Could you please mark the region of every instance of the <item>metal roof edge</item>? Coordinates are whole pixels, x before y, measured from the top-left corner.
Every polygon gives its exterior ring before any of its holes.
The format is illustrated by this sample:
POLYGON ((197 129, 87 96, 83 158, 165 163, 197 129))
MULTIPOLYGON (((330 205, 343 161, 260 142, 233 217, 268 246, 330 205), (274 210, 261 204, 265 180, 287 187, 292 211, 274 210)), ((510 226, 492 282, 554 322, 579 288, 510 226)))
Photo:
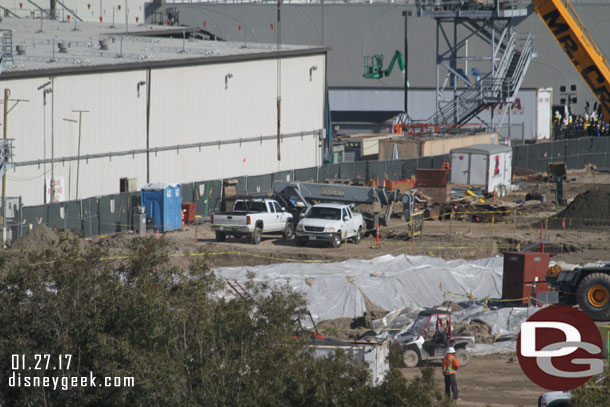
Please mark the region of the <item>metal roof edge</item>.
POLYGON ((512 152, 512 147, 498 144, 476 144, 474 145, 459 147, 451 149, 450 153, 489 153, 491 154, 503 152, 512 152))
POLYGON ((126 31, 118 32, 113 32, 103 33, 100 35, 116 36, 116 35, 139 36, 147 37, 152 36, 178 35, 176 34, 199 32, 199 28, 190 26, 174 26, 172 27, 167 27, 166 29, 144 30, 136 30, 125 32, 126 31))
MULTIPOLYGON (((118 64, 102 64, 86 66, 70 67, 62 67, 46 69, 38 69, 22 71, 3 71, 0 79, 17 79, 37 77, 60 76, 75 74, 101 73, 136 70, 154 68, 169 68, 187 66, 215 64, 229 62, 240 62, 256 60, 275 59, 278 53, 275 51, 266 51, 261 53, 218 56, 210 56, 191 58, 170 60, 154 61, 146 61, 118 64)), ((330 51, 330 47, 315 47, 295 50, 284 50, 279 53, 281 58, 290 58, 304 56, 326 54, 330 51)))

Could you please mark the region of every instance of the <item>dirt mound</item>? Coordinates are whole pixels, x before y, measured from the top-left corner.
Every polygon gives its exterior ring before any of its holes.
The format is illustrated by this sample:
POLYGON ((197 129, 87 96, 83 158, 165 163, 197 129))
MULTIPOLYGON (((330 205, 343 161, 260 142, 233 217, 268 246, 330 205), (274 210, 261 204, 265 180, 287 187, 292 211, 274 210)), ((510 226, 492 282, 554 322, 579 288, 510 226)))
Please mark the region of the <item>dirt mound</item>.
POLYGON ((351 318, 345 317, 322 321, 317 324, 319 332, 323 335, 343 340, 354 340, 359 339, 366 335, 374 335, 373 328, 373 321, 384 317, 388 312, 375 304, 362 292, 367 311, 360 317, 351 318))
POLYGON ((94 244, 102 248, 107 249, 127 249, 131 240, 129 236, 125 234, 121 233, 117 233, 109 236, 102 237, 96 242, 94 244))
POLYGON ((331 320, 320 321, 317 325, 319 333, 325 336, 348 341, 360 339, 365 334, 373 333, 371 328, 369 328, 362 326, 362 319, 365 317, 353 318, 343 317, 345 318, 338 318, 331 320))
POLYGON ((70 232, 60 232, 50 228, 43 224, 33 226, 33 229, 28 231, 27 234, 15 242, 12 246, 13 249, 23 250, 44 249, 51 247, 59 241, 61 236, 70 236, 70 232))
POLYGON ((549 223, 549 227, 558 228, 562 228, 564 219, 566 228, 580 228, 600 226, 610 226, 610 186, 604 185, 600 185, 590 189, 576 196, 570 204, 553 219, 549 223))
POLYGON ((475 343, 480 344, 480 343, 489 344, 494 342, 494 337, 491 335, 489 326, 483 323, 479 322, 472 322, 468 324, 456 323, 454 328, 457 334, 462 335, 469 335, 475 337, 475 343))

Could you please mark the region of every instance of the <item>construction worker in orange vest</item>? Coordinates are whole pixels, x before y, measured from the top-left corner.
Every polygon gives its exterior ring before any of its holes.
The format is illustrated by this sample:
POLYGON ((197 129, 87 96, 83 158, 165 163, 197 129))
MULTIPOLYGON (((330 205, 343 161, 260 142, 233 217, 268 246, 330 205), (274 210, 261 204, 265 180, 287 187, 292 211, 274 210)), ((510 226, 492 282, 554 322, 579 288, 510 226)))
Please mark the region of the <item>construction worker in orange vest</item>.
POLYGON ((446 352, 446 354, 443 363, 443 373, 445 381, 445 392, 448 398, 450 398, 450 388, 453 393, 453 399, 456 400, 458 399, 458 390, 456 377, 457 371, 460 367, 459 361, 455 355, 456 350, 452 347, 449 347, 446 352))

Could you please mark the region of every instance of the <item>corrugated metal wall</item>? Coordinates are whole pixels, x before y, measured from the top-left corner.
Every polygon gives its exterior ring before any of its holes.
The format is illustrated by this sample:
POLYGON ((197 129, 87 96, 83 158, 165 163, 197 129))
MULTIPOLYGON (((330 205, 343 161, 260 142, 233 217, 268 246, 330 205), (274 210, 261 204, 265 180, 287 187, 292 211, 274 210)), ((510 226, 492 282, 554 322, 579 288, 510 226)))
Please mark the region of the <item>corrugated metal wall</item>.
MULTIPOLYGON (((46 107, 43 103, 43 92, 36 89, 50 80, 46 77, 32 79, 4 81, 3 85, 11 90, 11 98, 28 100, 15 105, 8 118, 8 136, 15 139, 14 162, 19 163, 52 158, 52 140, 55 160, 53 177, 65 181, 65 200, 76 199, 77 161, 62 161, 62 157, 76 157, 78 145, 78 124, 63 119, 78 120, 78 114, 72 110, 89 110, 82 116, 81 147, 81 156, 109 152, 126 151, 145 148, 146 97, 137 98, 136 83, 146 78, 144 70, 109 74, 75 75, 54 78, 53 92, 46 95, 46 107), (54 109, 54 124, 51 118, 54 109)), ((137 178, 141 182, 145 176, 145 155, 135 155, 100 159, 81 160, 80 167, 79 198, 119 192, 119 177, 137 178)), ((19 166, 7 173, 8 194, 14 196, 21 195, 26 205, 44 203, 44 179, 51 179, 51 162, 46 164, 19 166)))
MULTIPOLYGON (((180 142, 185 143, 212 142, 219 140, 235 140, 274 135, 276 131, 277 64, 275 60, 266 60, 229 64, 223 64, 156 70, 152 72, 151 89, 151 148, 176 145, 176 135, 181 135, 180 142)), ((175 151, 157 154, 151 169, 151 181, 169 181, 177 179, 192 180, 220 178, 231 176, 254 175, 280 170, 298 168, 320 164, 317 138, 309 136, 284 139, 281 145, 282 159, 278 164, 276 157, 276 142, 271 140, 204 147, 179 153, 181 168, 170 168, 165 160, 177 156, 175 151)), ((323 127, 324 85, 324 55, 282 59, 282 133, 315 132, 323 127), (309 69, 313 66, 318 67, 312 73, 310 82, 309 69)))
POLYGON ((46 105, 43 104, 43 91, 37 88, 49 81, 47 77, 4 81, 3 85, 11 90, 11 98, 25 100, 14 107, 8 118, 8 138, 14 138, 16 169, 8 172, 7 185, 9 196, 22 196, 24 205, 38 205, 44 203, 44 181, 51 178, 51 164, 36 162, 51 159, 51 140, 54 140, 54 178, 64 180, 66 201, 76 199, 78 124, 63 119, 78 120, 77 109, 88 110, 82 117, 81 158, 94 154, 123 153, 110 157, 81 159, 79 175, 79 198, 119 193, 119 178, 136 178, 138 187, 146 184, 146 120, 147 86, 150 86, 150 147, 154 149, 187 144, 235 140, 235 143, 155 152, 150 153, 150 181, 179 183, 244 175, 257 175, 275 171, 320 165, 319 138, 311 133, 324 127, 324 55, 286 58, 282 62, 282 134, 303 132, 307 135, 285 138, 282 142, 282 162, 276 161, 276 140, 239 142, 238 140, 273 136, 276 131, 276 60, 264 60, 151 70, 150 81, 145 70, 62 76, 54 78, 53 93, 46 95, 46 105), (309 69, 312 65, 319 68, 312 73, 310 82, 309 69), (225 76, 229 73, 233 74, 225 88, 225 76), (137 83, 148 82, 141 86, 138 95, 137 83))

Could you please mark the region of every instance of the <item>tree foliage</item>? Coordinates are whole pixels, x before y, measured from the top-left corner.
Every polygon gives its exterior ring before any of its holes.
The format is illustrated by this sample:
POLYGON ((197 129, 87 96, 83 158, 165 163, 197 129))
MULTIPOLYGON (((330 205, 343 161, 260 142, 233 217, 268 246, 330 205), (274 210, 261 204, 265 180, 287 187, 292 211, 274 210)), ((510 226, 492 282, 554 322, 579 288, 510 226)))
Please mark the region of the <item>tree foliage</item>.
POLYGON ((210 272, 203 256, 194 256, 187 271, 171 266, 165 239, 133 239, 127 258, 111 260, 105 250, 93 245, 82 246, 77 240, 63 239, 54 249, 3 256, 0 260, 0 405, 11 406, 285 406, 402 406, 433 407, 444 405, 431 371, 424 370, 422 376, 408 383, 398 370, 392 370, 384 382, 375 387, 370 384, 368 370, 340 352, 328 358, 315 359, 305 338, 293 336, 297 326, 294 318, 305 309, 304 299, 287 288, 275 289, 256 284, 248 285, 250 296, 227 295, 225 284, 210 272), (10 386, 9 378, 16 374, 23 376, 134 377, 134 387, 99 387, 78 387, 62 390, 45 387, 10 386), (11 355, 24 355, 31 366, 35 354, 52 354, 52 366, 58 355, 72 354, 70 370, 12 370, 11 355))
POLYGON ((572 405, 580 407, 587 407, 610 406, 610 365, 606 363, 604 374, 593 378, 584 385, 579 387, 571 392, 571 399, 572 405))

